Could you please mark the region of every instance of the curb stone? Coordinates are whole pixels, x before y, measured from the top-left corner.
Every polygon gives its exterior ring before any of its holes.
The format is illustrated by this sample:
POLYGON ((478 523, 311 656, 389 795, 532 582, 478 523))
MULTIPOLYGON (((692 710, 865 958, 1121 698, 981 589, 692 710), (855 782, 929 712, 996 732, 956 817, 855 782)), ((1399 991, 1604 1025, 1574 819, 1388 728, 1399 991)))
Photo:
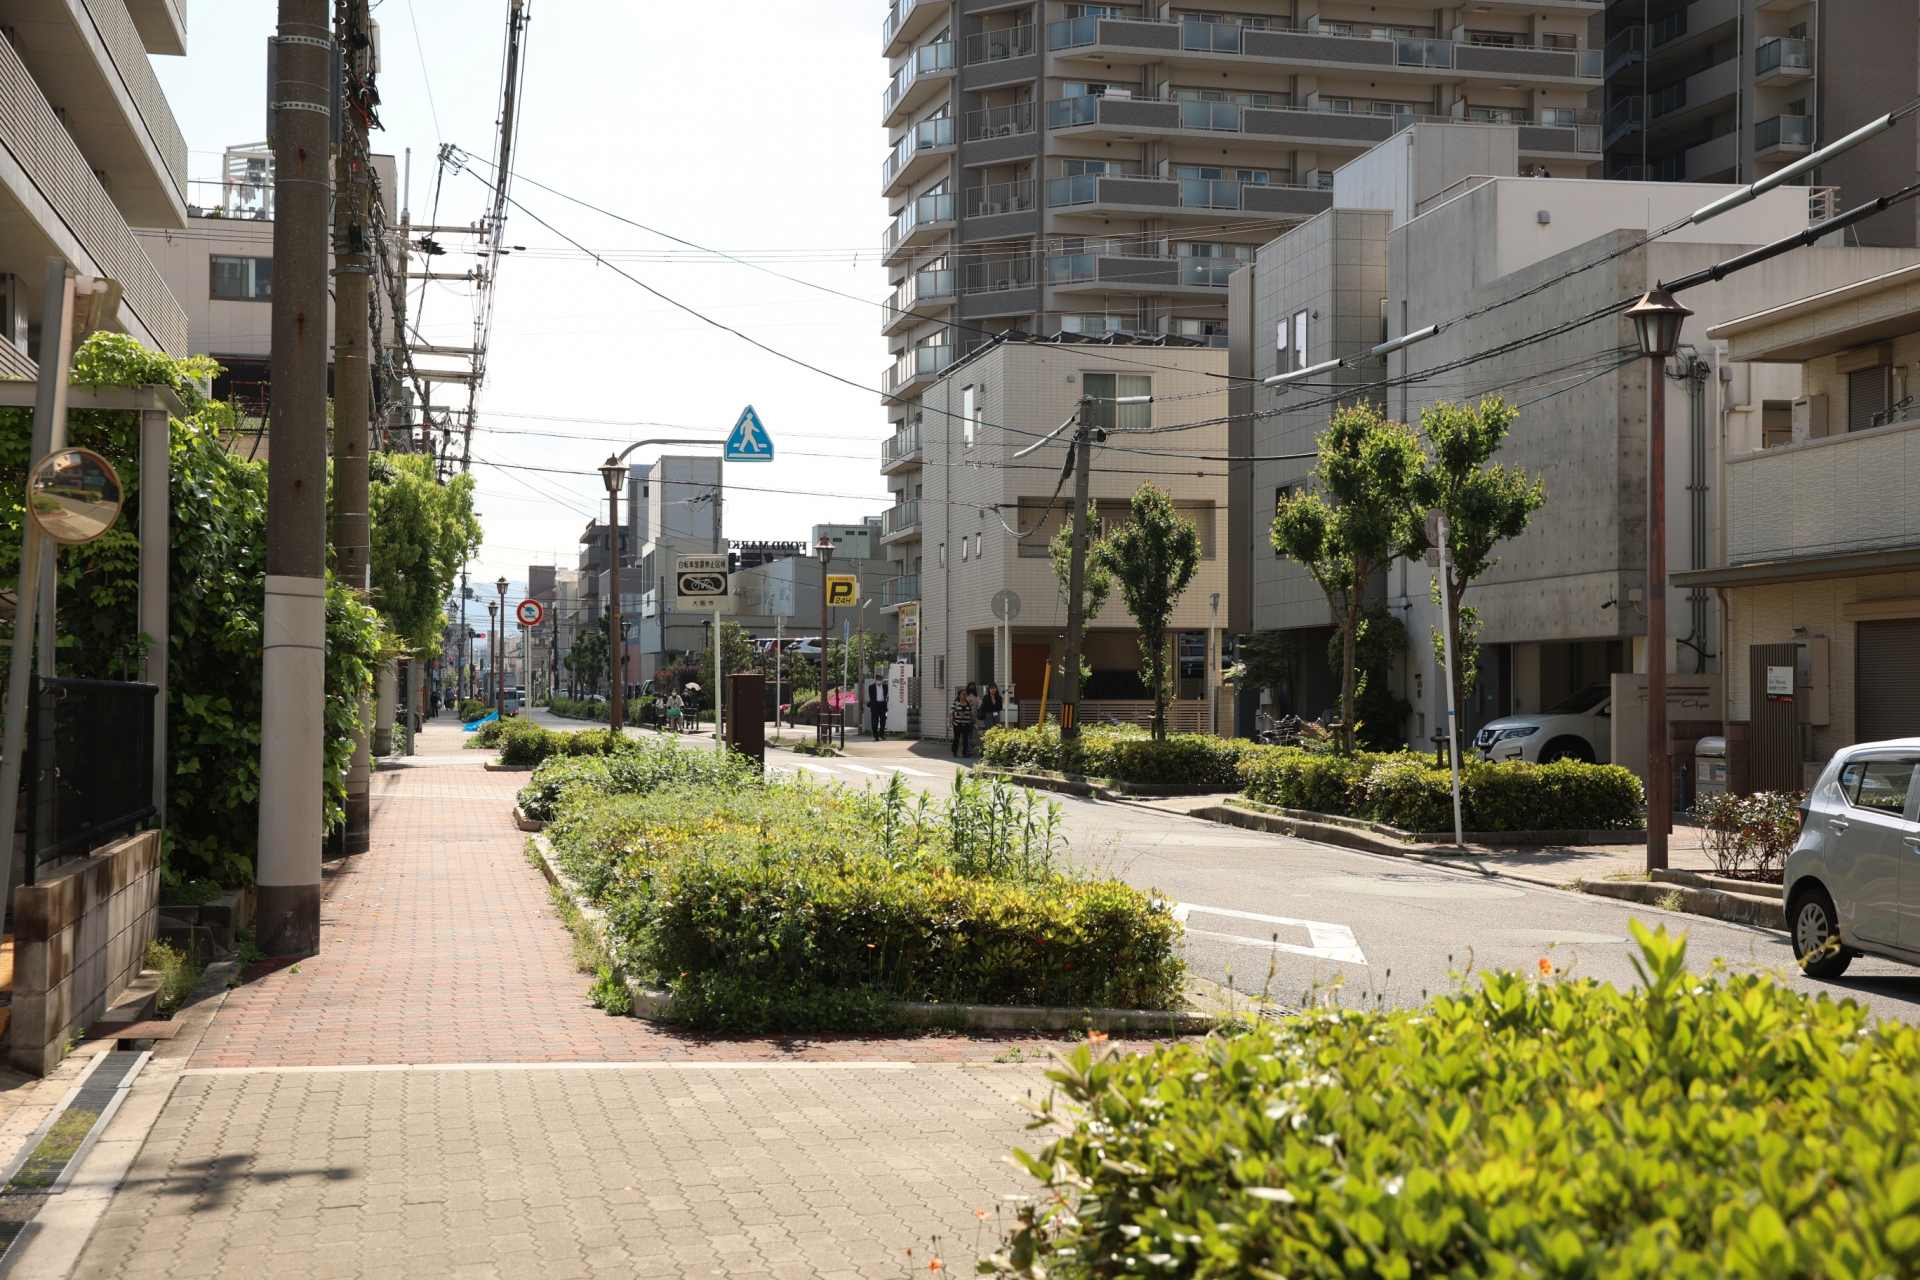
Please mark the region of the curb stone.
MULTIPOLYGON (((1201 1035, 1216 1028, 1220 1019, 1202 1012, 949 1004, 891 1001, 887 1005, 903 1026, 971 1030, 1058 1031, 1081 1030, 1159 1032, 1176 1035, 1201 1035)), ((528 843, 534 847, 536 865, 549 883, 559 888, 582 917, 604 922, 604 912, 585 903, 577 885, 552 863, 550 842, 542 835, 533 835, 528 843)), ((625 978, 634 998, 632 1017, 661 1020, 671 1014, 673 998, 670 992, 646 986, 634 977, 625 978)))
POLYGON ((517 804, 512 809, 513 821, 518 829, 529 832, 541 832, 547 825, 545 821, 528 818, 517 804))

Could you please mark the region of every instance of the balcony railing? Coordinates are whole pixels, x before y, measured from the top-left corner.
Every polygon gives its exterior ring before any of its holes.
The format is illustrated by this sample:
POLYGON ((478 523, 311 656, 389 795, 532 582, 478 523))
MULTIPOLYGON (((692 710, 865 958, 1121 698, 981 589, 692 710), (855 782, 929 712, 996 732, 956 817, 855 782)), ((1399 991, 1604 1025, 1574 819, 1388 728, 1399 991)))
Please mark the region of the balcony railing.
POLYGON ((1650 24, 1648 36, 1651 47, 1657 49, 1687 34, 1688 30, 1688 8, 1682 8, 1650 24))
POLYGON ((1035 282, 1035 261, 1030 255, 969 262, 963 267, 962 290, 968 294, 1031 288, 1035 282))
POLYGON ((967 190, 964 206, 966 217, 979 217, 1032 210, 1035 206, 1034 184, 1032 180, 1010 181, 967 190))
POLYGON ((887 389, 890 393, 918 379, 936 376, 951 363, 954 355, 953 346, 916 346, 902 353, 888 373, 887 389))
POLYGON ((1811 70, 1808 40, 1796 38, 1775 38, 1762 42, 1755 50, 1755 75, 1759 76, 1775 70, 1802 71, 1811 70))
POLYGON ((1234 23, 1208 22, 1188 19, 1181 22, 1181 48, 1187 51, 1242 53, 1241 25, 1234 23))
POLYGON ((935 0, 892 0, 883 21, 882 49, 891 47, 895 38, 902 30, 910 17, 917 9, 933 7, 935 0))
POLYGON ((950 116, 922 121, 901 137, 883 163, 882 186, 890 184, 899 173, 905 169, 915 155, 935 148, 951 146, 955 143, 955 121, 950 116))
POLYGON ((1196 178, 1181 178, 1179 182, 1180 202, 1182 207, 1234 210, 1241 208, 1241 189, 1244 184, 1236 180, 1196 178))
POLYGON ((902 209, 886 232, 884 247, 889 253, 905 240, 918 227, 929 223, 953 221, 954 217, 954 198, 950 193, 922 195, 902 209))
POLYGON ((1610 67, 1625 59, 1644 54, 1645 46, 1645 32, 1641 26, 1636 25, 1618 33, 1607 41, 1604 52, 1604 63, 1610 67))
POLYGON ((882 582, 880 586, 880 606, 884 608, 921 599, 921 576, 917 574, 903 574, 893 579, 882 582))
POLYGON ((1832 186, 1809 187, 1809 224, 1816 223, 1837 216, 1840 211, 1839 202, 1839 188, 1832 186))
POLYGON ((1098 260, 1101 255, 1089 253, 1050 256, 1046 261, 1046 279, 1048 284, 1055 285, 1097 278, 1098 260))
POLYGON ((1047 103, 1047 125, 1050 131, 1097 122, 1100 97, 1096 95, 1083 95, 1047 103))
POLYGON ((1400 38, 1395 41, 1397 65, 1413 67, 1448 68, 1453 67, 1453 46, 1452 41, 1400 38))
POLYGON ((1181 128, 1228 132, 1238 132, 1241 128, 1241 104, 1225 102, 1193 101, 1181 101, 1181 128))
POLYGON ((921 526, 920 501, 910 500, 898 504, 885 512, 884 535, 891 535, 921 526))
POLYGON ((971 140, 1026 134, 1033 131, 1033 103, 1025 102, 967 112, 966 118, 966 137, 971 140))
POLYGON ((896 73, 883 94, 883 118, 890 115, 912 86, 924 75, 954 70, 954 47, 950 41, 922 46, 916 50, 896 73))
POLYGON ((1182 285, 1225 288, 1231 275, 1248 263, 1244 260, 1191 257, 1180 258, 1182 285))
POLYGON ((1653 90, 1647 96, 1647 116, 1650 121, 1679 110, 1686 105, 1686 92, 1687 80, 1681 79, 1653 90))
POLYGON ((887 324, 892 324, 929 298, 951 298, 954 294, 954 272, 949 268, 922 270, 911 275, 898 286, 888 303, 887 324))
POLYGON ((967 37, 966 64, 972 65, 1026 56, 1036 52, 1036 27, 1030 24, 979 33, 967 37))
POLYGON ((919 453, 922 447, 922 433, 919 423, 904 427, 883 443, 881 463, 884 468, 919 453))
POLYGON ((1618 102, 1608 109, 1603 120, 1603 130, 1608 136, 1629 125, 1642 122, 1644 118, 1643 99, 1637 95, 1618 102))
POLYGON ((1791 147, 1808 148, 1811 144, 1811 117, 1796 115, 1780 115, 1754 123, 1754 144, 1756 152, 1778 147, 1791 147))

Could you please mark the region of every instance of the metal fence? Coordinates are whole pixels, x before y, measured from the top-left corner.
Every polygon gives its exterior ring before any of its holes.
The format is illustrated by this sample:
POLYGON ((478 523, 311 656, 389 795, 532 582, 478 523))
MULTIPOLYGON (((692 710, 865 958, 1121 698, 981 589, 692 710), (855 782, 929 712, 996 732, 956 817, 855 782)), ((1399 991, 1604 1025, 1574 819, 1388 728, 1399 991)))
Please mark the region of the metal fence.
POLYGON ((32 677, 23 774, 28 792, 25 805, 26 884, 35 883, 38 865, 70 855, 87 853, 97 842, 124 832, 157 812, 153 793, 157 684, 87 679, 57 679, 32 677))

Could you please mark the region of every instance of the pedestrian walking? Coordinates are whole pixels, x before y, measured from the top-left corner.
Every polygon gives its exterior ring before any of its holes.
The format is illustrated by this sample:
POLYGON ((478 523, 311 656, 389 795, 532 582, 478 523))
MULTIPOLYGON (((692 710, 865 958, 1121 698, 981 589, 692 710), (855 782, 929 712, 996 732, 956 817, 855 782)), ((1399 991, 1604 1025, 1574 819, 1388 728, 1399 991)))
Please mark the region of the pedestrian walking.
POLYGON ((684 707, 684 701, 677 689, 669 693, 665 701, 668 732, 676 734, 681 733, 684 707))
POLYGON ((949 720, 952 731, 952 752, 955 757, 971 756, 972 738, 975 715, 973 702, 968 696, 968 690, 964 687, 957 692, 949 713, 949 720))
POLYGON ((885 737, 888 706, 888 694, 886 682, 875 676, 868 682, 867 699, 870 732, 877 741, 885 737))
POLYGON ((986 731, 1001 725, 1004 719, 1004 700, 997 684, 990 682, 980 700, 979 709, 979 720, 983 740, 986 731))

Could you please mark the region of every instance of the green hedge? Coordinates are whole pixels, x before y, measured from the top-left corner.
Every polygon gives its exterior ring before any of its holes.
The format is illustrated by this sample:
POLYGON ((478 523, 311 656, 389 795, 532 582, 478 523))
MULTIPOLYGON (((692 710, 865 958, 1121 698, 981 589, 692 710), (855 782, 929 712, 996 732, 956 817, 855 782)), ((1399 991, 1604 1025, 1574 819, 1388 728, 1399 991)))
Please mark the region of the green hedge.
POLYGON ((1238 764, 1249 752, 1260 749, 1247 739, 1227 739, 1205 734, 1173 734, 1156 742, 1144 729, 1086 725, 1077 740, 1063 741, 1057 726, 1048 725, 1025 729, 992 728, 982 742, 982 761, 987 765, 1015 770, 1036 768, 1136 784, 1214 786, 1232 790, 1239 785, 1238 764))
POLYGON ((487 704, 475 699, 465 699, 460 702, 458 710, 463 723, 470 723, 482 719, 491 713, 492 708, 487 704))
POLYGON ((1158 1277, 1832 1277, 1915 1276, 1920 1264, 1920 1030, 1875 1016, 1864 1004, 1800 994, 1769 974, 1686 973, 1684 941, 1632 922, 1646 985, 1622 992, 1602 983, 1500 973, 1410 1011, 1315 1013, 1230 1038, 1166 1045, 1147 1056, 1096 1058, 1084 1047, 1051 1076, 1074 1107, 1062 1136, 1021 1162, 1057 1196, 1027 1209, 992 1266, 1031 1278, 1158 1277))
POLYGON ((887 1000, 1094 1007, 1175 1008, 1184 972, 1170 902, 1116 881, 1056 871, 1056 810, 1001 784, 965 783, 953 802, 912 804, 898 782, 884 795, 782 782, 747 789, 669 789, 646 795, 607 797, 579 784, 563 789, 550 833, 561 865, 607 912, 609 950, 624 972, 664 984, 675 994, 674 1017, 707 1031, 872 1030, 888 1024, 887 1000))
POLYGON ((537 765, 552 757, 605 755, 635 749, 635 741, 609 730, 552 731, 528 720, 511 718, 487 723, 472 734, 466 746, 471 749, 500 749, 500 763, 510 765, 537 765))
MULTIPOLYGON (((709 787, 732 789, 761 785, 761 769, 740 753, 683 748, 670 738, 655 740, 630 740, 614 755, 583 753, 551 756, 536 769, 529 784, 518 792, 518 805, 527 817, 542 821, 553 820, 563 793, 574 786, 589 796, 645 795, 663 788, 683 789, 709 787)), ((585 730, 579 737, 595 733, 585 730)))
POLYGON ((549 701, 548 708, 554 714, 570 718, 594 720, 605 722, 610 721, 610 706, 608 702, 571 698, 557 695, 549 701))
MULTIPOLYGON (((1414 831, 1446 831, 1453 827, 1450 771, 1433 765, 1430 757, 1406 754, 1341 756, 1266 746, 1247 752, 1240 767, 1244 793, 1250 799, 1277 806, 1360 818, 1414 831)), ((1463 828, 1474 831, 1637 829, 1645 824, 1640 780, 1624 767, 1566 760, 1548 764, 1471 762, 1461 772, 1463 828)))

